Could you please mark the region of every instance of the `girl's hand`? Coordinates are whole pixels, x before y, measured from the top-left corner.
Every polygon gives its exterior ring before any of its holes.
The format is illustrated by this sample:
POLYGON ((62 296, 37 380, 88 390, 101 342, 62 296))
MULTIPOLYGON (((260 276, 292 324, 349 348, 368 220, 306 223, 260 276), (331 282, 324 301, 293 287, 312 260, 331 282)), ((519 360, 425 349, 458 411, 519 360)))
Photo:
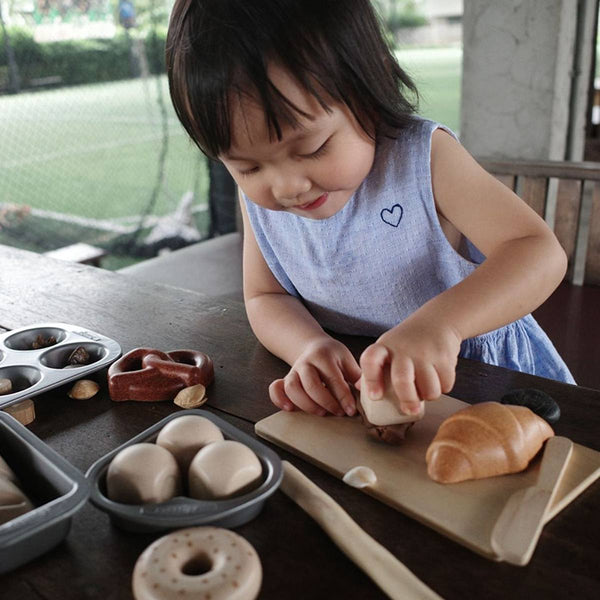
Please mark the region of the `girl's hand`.
POLYGON ((410 414, 419 413, 419 400, 433 400, 450 391, 454 384, 456 364, 461 342, 461 338, 453 328, 413 316, 384 334, 373 344, 366 349, 359 359, 368 395, 375 400, 383 396, 385 388, 385 370, 389 369, 391 386, 398 400, 398 407, 402 412, 410 414))
POLYGON ((313 414, 323 416, 328 412, 337 416, 354 415, 356 410, 354 398, 348 382, 356 382, 361 374, 357 361, 343 344, 329 337, 322 337, 308 344, 304 351, 294 363, 286 378, 274 380, 269 388, 270 399, 280 409, 291 411, 297 408, 313 414))

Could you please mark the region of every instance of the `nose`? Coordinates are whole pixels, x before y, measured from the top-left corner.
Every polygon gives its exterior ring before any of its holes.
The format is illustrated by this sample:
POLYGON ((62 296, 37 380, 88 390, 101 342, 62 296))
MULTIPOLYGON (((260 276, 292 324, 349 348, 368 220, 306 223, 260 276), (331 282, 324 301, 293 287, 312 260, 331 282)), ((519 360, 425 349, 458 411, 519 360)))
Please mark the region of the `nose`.
POLYGON ((271 190, 274 197, 279 204, 287 207, 296 204, 298 197, 310 191, 311 187, 310 179, 300 172, 290 172, 289 170, 275 175, 271 186, 271 190))

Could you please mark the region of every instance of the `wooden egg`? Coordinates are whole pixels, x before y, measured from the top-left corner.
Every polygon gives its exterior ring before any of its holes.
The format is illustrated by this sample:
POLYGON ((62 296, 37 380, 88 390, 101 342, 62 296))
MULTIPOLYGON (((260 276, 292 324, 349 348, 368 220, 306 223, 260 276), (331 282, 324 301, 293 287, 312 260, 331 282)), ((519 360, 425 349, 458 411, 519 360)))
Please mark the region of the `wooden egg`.
POLYGON ((113 501, 128 504, 163 503, 181 492, 181 477, 178 465, 172 454, 164 448, 155 444, 147 443, 139 443, 127 447, 122 450, 114 457, 109 466, 106 478, 107 495, 113 501))
POLYGON ((256 486, 262 475, 262 466, 256 454, 248 447, 237 441, 226 440, 211 443, 200 450, 191 462, 188 475, 189 492, 191 497, 199 499, 215 499, 226 498, 242 494, 256 486))
POLYGON ((218 427, 208 419, 199 415, 189 415, 178 417, 168 422, 161 430, 156 440, 156 444, 161 446, 171 452, 179 464, 182 474, 187 474, 191 461, 199 450, 210 443, 224 440, 223 435, 218 427))

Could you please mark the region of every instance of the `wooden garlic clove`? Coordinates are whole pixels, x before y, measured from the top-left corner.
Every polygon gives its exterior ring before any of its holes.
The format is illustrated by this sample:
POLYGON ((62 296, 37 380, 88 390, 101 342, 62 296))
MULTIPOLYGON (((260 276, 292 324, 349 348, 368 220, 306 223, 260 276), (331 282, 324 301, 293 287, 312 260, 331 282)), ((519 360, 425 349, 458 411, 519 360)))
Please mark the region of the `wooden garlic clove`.
POLYGON ((77 381, 70 390, 68 394, 70 398, 74 399, 81 400, 89 399, 96 395, 100 388, 99 384, 97 382, 90 380, 83 379, 77 381))
POLYGON ((359 489, 375 485, 377 481, 377 477, 374 472, 370 467, 362 466, 356 466, 346 472, 343 478, 344 483, 348 484, 348 485, 359 489))
POLYGON ((179 406, 186 409, 196 408, 203 405, 208 399, 205 394, 206 390, 205 386, 201 383, 181 389, 174 399, 174 403, 179 406))

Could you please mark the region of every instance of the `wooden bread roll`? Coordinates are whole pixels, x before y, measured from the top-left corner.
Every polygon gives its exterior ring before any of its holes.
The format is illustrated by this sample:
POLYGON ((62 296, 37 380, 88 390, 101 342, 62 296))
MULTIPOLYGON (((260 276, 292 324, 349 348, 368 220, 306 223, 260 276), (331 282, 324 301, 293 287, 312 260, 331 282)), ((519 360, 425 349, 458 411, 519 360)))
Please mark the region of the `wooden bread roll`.
POLYGON ((506 405, 495 402, 487 402, 470 406, 453 414, 443 422, 428 449, 426 455, 429 476, 434 480, 441 483, 453 483, 470 479, 476 479, 523 471, 547 439, 555 434, 546 421, 539 417, 526 407, 506 405))
POLYGON ((408 414, 401 412, 397 406, 397 399, 390 380, 389 370, 388 368, 385 377, 385 388, 383 396, 377 400, 370 399, 366 392, 367 387, 363 377, 360 388, 360 397, 356 403, 357 409, 366 428, 368 435, 374 439, 393 445, 401 444, 405 438, 408 430, 413 426, 415 422, 423 418, 424 414, 424 401, 420 401, 420 410, 418 414, 408 414))
POLYGON ((409 423, 413 423, 423 418, 424 414, 424 401, 419 402, 420 409, 418 414, 408 414, 400 411, 396 394, 392 386, 390 376, 389 370, 387 368, 384 379, 384 391, 383 395, 380 399, 376 400, 371 399, 366 392, 367 386, 363 377, 361 380, 360 393, 360 404, 362 408, 361 414, 364 415, 364 419, 372 426, 386 426, 409 423))

